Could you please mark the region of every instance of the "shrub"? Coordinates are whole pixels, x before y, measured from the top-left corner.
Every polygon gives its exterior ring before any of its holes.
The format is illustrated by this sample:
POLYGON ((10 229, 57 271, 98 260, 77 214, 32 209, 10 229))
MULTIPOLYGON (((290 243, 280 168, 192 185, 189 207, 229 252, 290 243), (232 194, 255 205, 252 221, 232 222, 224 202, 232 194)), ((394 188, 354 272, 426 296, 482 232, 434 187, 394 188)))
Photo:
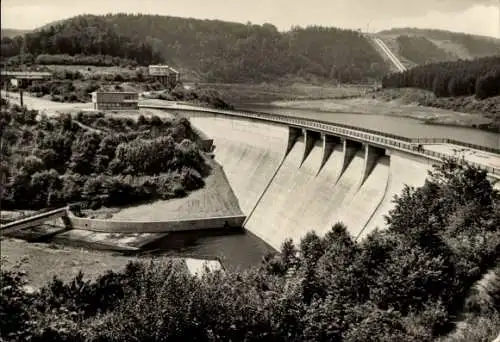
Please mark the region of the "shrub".
POLYGON ((55 118, 41 117, 39 123, 35 119, 37 113, 20 107, 10 107, 7 115, 3 116, 2 153, 7 161, 2 169, 2 176, 6 184, 2 191, 2 207, 13 209, 37 209, 79 201, 84 201, 94 208, 104 205, 111 206, 120 206, 158 198, 171 198, 185 195, 187 191, 195 190, 203 186, 203 176, 207 175, 209 170, 197 146, 188 140, 178 143, 188 136, 197 139, 187 120, 164 121, 157 117, 148 120, 143 117, 138 122, 128 119, 106 117, 102 114, 78 113, 77 121, 96 129, 90 130, 79 126, 69 114, 55 118), (33 127, 26 130, 28 124, 33 127))

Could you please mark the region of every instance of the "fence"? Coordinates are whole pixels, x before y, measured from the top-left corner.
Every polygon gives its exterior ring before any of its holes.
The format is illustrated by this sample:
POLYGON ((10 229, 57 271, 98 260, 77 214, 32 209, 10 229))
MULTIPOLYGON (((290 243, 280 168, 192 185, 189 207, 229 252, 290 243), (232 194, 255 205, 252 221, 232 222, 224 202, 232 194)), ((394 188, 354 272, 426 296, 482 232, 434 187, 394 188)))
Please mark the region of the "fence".
MULTIPOLYGON (((304 119, 285 115, 246 111, 236 111, 217 110, 206 108, 201 108, 177 106, 178 107, 155 105, 140 105, 140 107, 150 108, 154 108, 185 111, 210 113, 215 115, 219 114, 236 117, 246 117, 269 122, 278 123, 305 128, 309 128, 327 133, 332 133, 354 138, 362 139, 363 141, 372 142, 389 146, 419 154, 441 159, 447 159, 451 157, 450 155, 418 148, 418 145, 431 143, 450 144, 472 148, 493 153, 500 154, 500 149, 491 148, 462 142, 450 139, 438 138, 414 138, 414 139, 392 134, 344 124, 332 123, 325 121, 314 119, 304 119)), ((496 175, 500 175, 500 169, 487 166, 472 162, 468 163, 480 168, 485 169, 491 174, 496 175)))

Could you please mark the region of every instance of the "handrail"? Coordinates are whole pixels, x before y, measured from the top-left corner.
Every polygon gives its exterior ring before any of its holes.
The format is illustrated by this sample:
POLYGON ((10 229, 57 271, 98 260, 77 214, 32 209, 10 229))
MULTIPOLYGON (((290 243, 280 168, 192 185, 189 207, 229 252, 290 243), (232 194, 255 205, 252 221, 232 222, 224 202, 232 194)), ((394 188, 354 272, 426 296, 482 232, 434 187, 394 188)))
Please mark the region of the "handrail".
POLYGON ((8 233, 12 229, 16 228, 17 226, 21 226, 31 222, 50 217, 58 215, 63 216, 67 215, 68 207, 64 207, 60 208, 47 211, 37 212, 32 215, 26 216, 17 220, 12 221, 5 224, 0 225, 0 233, 8 233))
MULTIPOLYGON (((275 123, 282 123, 303 128, 310 128, 324 132, 337 134, 353 138, 376 143, 380 145, 392 146, 399 149, 411 151, 415 153, 441 159, 449 159, 450 155, 438 152, 419 149, 418 145, 426 143, 438 143, 442 144, 446 143, 475 148, 500 154, 500 149, 489 148, 455 141, 450 139, 442 138, 410 138, 353 126, 344 124, 333 123, 321 120, 313 119, 307 119, 277 114, 266 113, 247 111, 237 111, 218 110, 209 108, 180 106, 175 107, 169 106, 141 104, 138 107, 151 108, 155 108, 216 114, 220 114, 237 117, 247 117, 275 123)), ((468 163, 472 165, 487 170, 490 174, 500 175, 500 169, 483 165, 473 162, 468 163)))

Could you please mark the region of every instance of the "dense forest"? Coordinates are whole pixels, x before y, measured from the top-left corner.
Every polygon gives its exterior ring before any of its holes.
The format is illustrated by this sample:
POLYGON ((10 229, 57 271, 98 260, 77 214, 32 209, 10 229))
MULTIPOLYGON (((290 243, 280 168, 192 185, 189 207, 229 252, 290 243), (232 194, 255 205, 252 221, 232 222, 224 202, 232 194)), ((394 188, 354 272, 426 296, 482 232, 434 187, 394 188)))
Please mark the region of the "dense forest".
POLYGON ((354 241, 343 224, 337 224, 322 238, 311 232, 297 245, 287 240, 279 253, 265 257, 261 265, 245 272, 219 271, 200 277, 193 276, 178 262, 131 264, 123 271, 106 273, 94 281, 84 280, 82 273, 67 283, 55 279, 35 293, 27 293, 23 287, 27 279, 21 270, 2 267, 0 297, 0 335, 3 341, 239 341, 303 341, 364 342, 368 341, 447 342, 491 342, 500 330, 500 269, 498 265, 500 246, 500 196, 487 179, 486 172, 451 159, 435 169, 425 185, 417 189, 407 188, 396 199, 396 205, 387 218, 387 230, 372 232, 364 241, 354 241))
POLYGON ((22 54, 28 54, 35 57, 43 54, 55 55, 112 56, 135 61, 143 66, 161 61, 160 55, 145 41, 125 35, 116 30, 110 25, 96 17, 79 17, 74 19, 61 22, 53 26, 12 38, 2 38, 2 57, 10 57, 22 54))
POLYGON ((431 91, 438 97, 475 95, 479 99, 483 99, 495 96, 500 95, 500 56, 495 56, 491 57, 486 57, 473 60, 461 60, 453 62, 448 62, 434 63, 422 66, 418 66, 402 73, 398 73, 387 75, 383 78, 382 84, 384 88, 394 88, 411 87, 423 89, 431 91))
POLYGON ((54 119, 43 115, 36 121, 38 112, 7 103, 2 99, 0 130, 2 136, 0 174, 2 188, 0 199, 3 210, 20 209, 38 209, 58 206, 79 202, 94 209, 103 206, 118 206, 160 198, 166 199, 183 196, 188 192, 204 185, 204 178, 210 170, 196 143, 197 137, 186 119, 173 120, 163 120, 155 116, 150 119, 140 116, 137 121, 82 113, 75 118, 67 114, 54 119))
POLYGON ((22 37, 2 39, 2 51, 6 51, 5 56, 14 56, 22 52, 31 54, 35 59, 39 54, 78 55, 107 55, 137 60, 142 65, 158 59, 159 54, 165 62, 201 75, 207 81, 237 82, 274 80, 278 78, 295 77, 310 79, 337 79, 343 82, 354 82, 382 76, 388 70, 383 60, 367 39, 355 31, 321 27, 295 28, 282 34, 271 24, 257 25, 208 20, 188 19, 164 16, 119 14, 102 16, 79 16, 53 26, 48 26, 22 37))
POLYGON ((433 40, 452 43, 465 48, 471 57, 482 57, 496 55, 500 55, 500 39, 490 37, 467 34, 442 30, 432 29, 402 28, 394 28, 396 29, 386 30, 378 33, 385 36, 419 36, 424 37, 430 40, 433 40))
POLYGON ((431 62, 436 62, 447 61, 456 59, 456 57, 441 48, 425 37, 411 36, 401 35, 396 38, 396 42, 398 47, 398 53, 403 57, 417 64, 425 64, 431 62))

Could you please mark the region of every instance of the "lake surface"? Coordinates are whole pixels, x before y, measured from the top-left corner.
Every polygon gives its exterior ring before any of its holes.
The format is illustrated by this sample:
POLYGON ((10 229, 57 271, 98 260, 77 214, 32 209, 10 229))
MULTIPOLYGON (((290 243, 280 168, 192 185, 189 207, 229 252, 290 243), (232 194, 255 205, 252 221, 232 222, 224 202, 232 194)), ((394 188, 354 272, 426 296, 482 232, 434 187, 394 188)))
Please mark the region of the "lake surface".
POLYGON ((492 148, 500 148, 500 134, 483 131, 478 129, 436 125, 428 125, 419 120, 405 117, 363 114, 339 113, 324 112, 316 110, 280 108, 262 104, 255 104, 251 105, 242 105, 238 110, 245 110, 284 115, 322 120, 334 123, 344 124, 412 138, 446 138, 460 141, 492 148))

